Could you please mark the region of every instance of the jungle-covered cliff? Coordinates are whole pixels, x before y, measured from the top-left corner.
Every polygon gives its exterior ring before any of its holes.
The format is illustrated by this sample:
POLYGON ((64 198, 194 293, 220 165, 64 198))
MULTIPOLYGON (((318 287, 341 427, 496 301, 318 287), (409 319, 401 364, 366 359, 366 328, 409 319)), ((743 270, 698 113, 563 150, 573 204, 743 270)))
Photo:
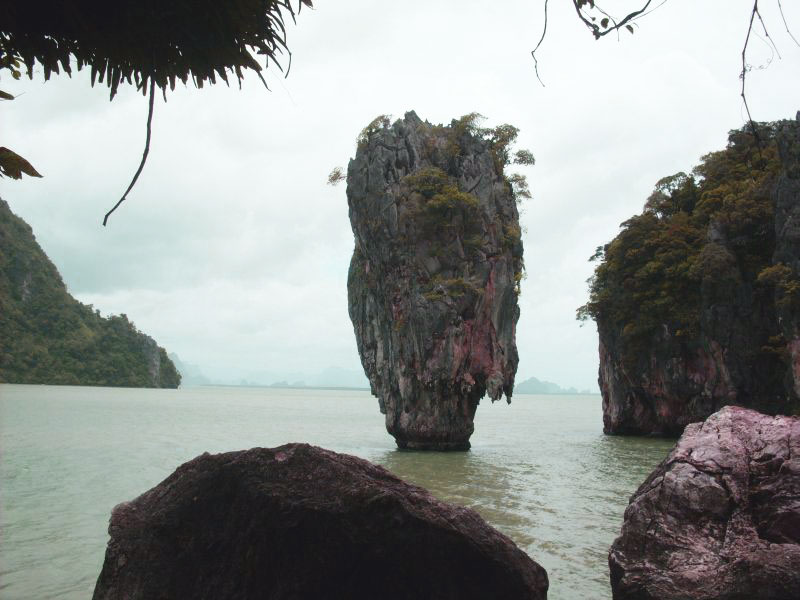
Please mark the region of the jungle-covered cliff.
POLYGON ((385 417, 386 426, 400 447, 443 450, 468 448, 475 412, 481 398, 488 394, 492 400, 511 397, 518 360, 515 335, 519 311, 517 299, 522 271, 522 246, 516 199, 528 194, 524 177, 504 174, 504 167, 511 163, 532 164, 533 156, 528 151, 510 151, 518 130, 508 124, 490 130, 477 127, 478 114, 469 115, 446 126, 430 125, 411 112, 392 124, 386 116, 375 120, 360 135, 357 154, 348 167, 347 194, 355 245, 348 278, 349 313, 353 324, 362 364, 385 417))
POLYGON ((29 225, 12 213, 7 203, 0 198, 0 383, 49 384, 176 388, 180 383, 180 375, 164 350, 152 338, 137 330, 124 314, 105 318, 92 308, 79 302, 69 294, 57 270, 37 242, 29 225))
POLYGON ((800 408, 800 275, 800 122, 782 121, 745 129, 730 132, 727 148, 705 155, 691 174, 681 173, 659 180, 642 213, 624 222, 617 238, 597 251, 593 259, 600 261, 590 282, 590 301, 578 311, 579 318, 594 318, 598 325, 600 362, 599 382, 603 398, 604 431, 615 434, 680 434, 686 424, 704 419, 726 404, 742 405, 770 414, 796 414, 800 408))

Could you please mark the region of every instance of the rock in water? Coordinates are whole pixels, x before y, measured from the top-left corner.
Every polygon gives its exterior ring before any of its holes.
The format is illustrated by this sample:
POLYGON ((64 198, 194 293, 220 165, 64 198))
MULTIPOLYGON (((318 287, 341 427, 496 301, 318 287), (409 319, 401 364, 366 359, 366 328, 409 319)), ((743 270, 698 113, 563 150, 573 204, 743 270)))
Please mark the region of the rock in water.
POLYGON ((401 448, 452 450, 468 449, 478 402, 487 393, 494 402, 504 394, 510 402, 518 359, 514 333, 519 315, 517 300, 522 269, 522 247, 514 189, 502 169, 508 161, 508 149, 498 137, 489 139, 472 128, 469 116, 446 127, 429 125, 412 112, 390 126, 387 118, 377 120, 362 133, 356 155, 348 166, 347 195, 355 245, 348 278, 348 302, 362 364, 385 417, 386 427, 401 448))
POLYGON ((800 417, 772 417, 741 407, 726 407, 700 423, 689 425, 671 453, 634 494, 625 513, 621 535, 611 546, 609 560, 613 599, 706 600, 795 600, 800 597, 800 417))
POLYGON ((641 213, 625 222, 621 233, 597 255, 603 259, 593 278, 591 302, 583 309, 596 319, 599 333, 599 383, 603 398, 604 432, 612 434, 652 434, 679 435, 687 424, 705 419, 724 405, 737 404, 769 414, 797 414, 800 410, 800 120, 759 125, 761 138, 756 139, 749 129, 731 132, 727 149, 705 156, 694 177, 681 173, 661 180, 641 213))
POLYGON ((97 600, 128 598, 175 600, 196 599, 222 600, 375 599, 546 599, 548 584, 546 572, 507 538, 489 526, 475 511, 440 502, 421 488, 408 485, 384 469, 361 459, 302 444, 290 444, 273 449, 261 448, 215 455, 204 454, 179 467, 169 478, 133 501, 114 508, 108 532, 111 537, 93 598, 97 600))

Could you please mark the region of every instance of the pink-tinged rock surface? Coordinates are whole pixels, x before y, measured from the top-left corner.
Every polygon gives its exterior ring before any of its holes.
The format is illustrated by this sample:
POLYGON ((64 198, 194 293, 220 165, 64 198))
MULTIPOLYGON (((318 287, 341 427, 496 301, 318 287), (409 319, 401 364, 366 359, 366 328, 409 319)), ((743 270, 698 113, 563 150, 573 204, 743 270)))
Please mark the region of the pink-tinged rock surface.
POLYGON ((180 466, 169 478, 131 502, 120 504, 112 512, 106 558, 93 595, 94 600, 146 599, 151 600, 282 600, 439 599, 443 600, 546 599, 548 584, 546 572, 506 537, 491 527, 474 511, 438 501, 424 489, 407 484, 384 469, 365 460, 303 444, 290 444, 272 449, 261 448, 215 455, 204 454, 180 466))
POLYGON ((659 339, 654 340, 646 366, 635 372, 628 371, 615 351, 609 351, 601 335, 599 352, 600 358, 599 381, 602 396, 604 432, 608 434, 678 436, 689 423, 704 419, 722 406, 733 403, 747 403, 732 379, 727 362, 735 361, 738 369, 742 360, 727 356, 718 342, 711 340, 687 353, 677 352, 663 332, 659 339))
POLYGON ((348 278, 348 306, 361 360, 389 432, 403 449, 467 450, 479 401, 487 394, 494 402, 504 395, 510 402, 518 360, 515 335, 519 311, 517 297, 522 268, 522 247, 516 200, 488 141, 458 126, 432 126, 411 112, 390 126, 379 127, 363 140, 348 168, 347 195, 355 245, 348 278))
POLYGON ((689 425, 668 458, 653 472, 632 497, 625 513, 621 534, 612 545, 608 558, 614 600, 723 600, 795 600, 800 597, 800 417, 769 416, 741 407, 725 407, 703 422, 689 425))

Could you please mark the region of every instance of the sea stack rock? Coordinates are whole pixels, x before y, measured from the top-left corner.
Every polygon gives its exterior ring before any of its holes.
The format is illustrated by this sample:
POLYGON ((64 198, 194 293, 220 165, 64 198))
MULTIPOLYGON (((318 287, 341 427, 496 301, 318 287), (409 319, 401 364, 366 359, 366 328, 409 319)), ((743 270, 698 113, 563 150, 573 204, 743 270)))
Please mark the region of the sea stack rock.
POLYGON ((800 597, 800 417, 772 417, 741 407, 726 407, 700 423, 690 424, 667 459, 650 475, 633 496, 625 513, 621 535, 612 545, 609 556, 613 599, 706 600, 795 600, 800 597))
POLYGON ((706 155, 693 176, 682 173, 660 180, 642 213, 623 223, 621 233, 597 255, 603 258, 593 280, 591 302, 584 308, 598 323, 600 363, 599 383, 603 399, 604 432, 611 434, 679 436, 687 424, 704 419, 727 404, 741 405, 768 414, 797 414, 800 410, 800 122, 793 120, 760 125, 758 138, 747 128, 731 133, 727 149, 706 155))
POLYGON ((432 126, 411 112, 390 125, 388 118, 379 118, 362 132, 355 158, 350 161, 347 176, 347 195, 355 245, 348 277, 349 314, 353 323, 362 364, 385 419, 387 429, 401 448, 448 450, 468 449, 478 402, 487 392, 492 401, 511 397, 518 360, 514 334, 519 314, 517 299, 522 271, 522 247, 514 187, 502 170, 509 161, 507 141, 500 136, 483 134, 472 125, 473 115, 452 122, 450 126, 432 126))
POLYGON ((204 454, 179 467, 169 478, 131 502, 118 505, 113 511, 109 527, 110 540, 93 598, 99 600, 130 598, 174 600, 199 599, 228 600, 366 599, 509 600, 545 600, 548 586, 547 573, 506 537, 492 528, 474 511, 440 502, 422 488, 408 485, 384 469, 364 460, 303 444, 290 444, 272 449, 261 448, 215 455, 204 454))

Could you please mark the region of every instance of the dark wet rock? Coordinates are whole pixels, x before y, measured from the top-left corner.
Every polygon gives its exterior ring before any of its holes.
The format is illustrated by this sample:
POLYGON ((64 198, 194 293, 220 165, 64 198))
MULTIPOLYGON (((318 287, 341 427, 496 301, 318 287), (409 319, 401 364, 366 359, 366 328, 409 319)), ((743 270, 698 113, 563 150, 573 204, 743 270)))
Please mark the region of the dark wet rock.
MULTIPOLYGON (((697 318, 697 330, 687 338, 674 323, 663 323, 644 348, 631 352, 625 347, 623 330, 610 319, 599 318, 599 383, 603 399, 604 432, 614 434, 679 436, 687 424, 704 419, 727 404, 741 405, 769 414, 796 414, 800 408, 800 292, 800 172, 800 112, 797 120, 778 123, 774 135, 780 158, 781 171, 767 191, 755 190, 752 197, 771 199, 766 221, 753 229, 748 239, 729 233, 729 227, 712 218, 708 226, 699 260, 717 264, 728 272, 726 284, 711 284, 705 274, 698 283, 698 300, 680 297, 673 302, 686 302, 697 318), (764 265, 748 265, 743 246, 762 244, 768 249, 764 265), (759 270, 772 266, 786 270, 773 275, 780 280, 774 290, 759 279, 759 270), (769 248, 774 248, 770 263, 769 248)), ((649 318, 643 314, 629 316, 629 320, 649 318)))
POLYGON ((480 399, 488 393, 490 399, 511 398, 518 358, 514 335, 519 313, 517 299, 522 268, 522 246, 514 193, 490 142, 455 120, 449 127, 433 126, 410 112, 394 123, 375 124, 363 134, 355 158, 349 163, 347 193, 355 244, 348 280, 349 309, 363 366, 390 433, 402 448, 435 449, 467 449, 474 428, 473 419, 480 399))
POLYGON ((725 407, 704 422, 689 425, 668 458, 653 472, 632 497, 625 514, 621 535, 612 545, 608 559, 614 600, 652 599, 669 600, 746 600, 754 599, 787 600, 800 598, 800 417, 768 416, 742 407, 725 407))
POLYGON ((94 600, 129 598, 174 600, 321 599, 534 599, 546 598, 548 583, 545 571, 472 510, 440 502, 423 489, 405 483, 387 471, 362 459, 303 444, 291 444, 272 449, 261 448, 215 455, 204 454, 179 467, 169 478, 136 499, 113 508, 109 529, 110 536, 105 561, 94 592, 94 600))

